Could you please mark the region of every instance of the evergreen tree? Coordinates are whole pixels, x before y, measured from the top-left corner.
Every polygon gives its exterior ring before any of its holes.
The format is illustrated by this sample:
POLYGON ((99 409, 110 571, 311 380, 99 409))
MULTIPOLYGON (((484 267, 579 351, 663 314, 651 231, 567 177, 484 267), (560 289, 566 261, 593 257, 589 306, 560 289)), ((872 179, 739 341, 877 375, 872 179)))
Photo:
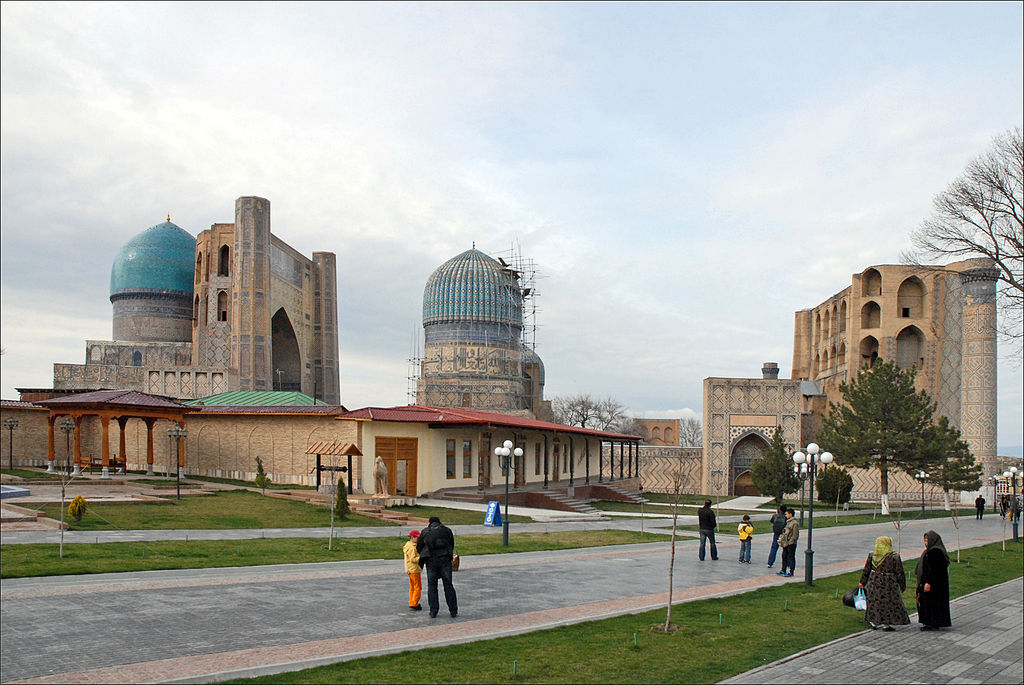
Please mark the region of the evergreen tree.
POLYGON ((829 465, 823 469, 819 469, 815 484, 818 501, 825 503, 835 503, 842 504, 850 501, 852 491, 854 484, 853 478, 842 468, 829 465))
POLYGON ((337 484, 337 489, 335 507, 335 512, 338 518, 343 519, 350 513, 349 503, 347 497, 347 487, 344 481, 344 479, 339 477, 337 484))
POLYGON ((255 485, 261 489, 265 496, 265 489, 271 484, 271 480, 265 471, 263 463, 261 458, 258 455, 255 459, 257 466, 257 473, 255 479, 255 485))
POLYGON ((765 457, 755 462, 750 469, 753 482, 760 492, 768 496, 772 496, 777 504, 781 503, 783 496, 787 493, 796 491, 800 486, 800 482, 794 474, 792 469, 793 465, 788 447, 783 440, 781 427, 777 425, 768 452, 765 457))
POLYGON ((948 493, 952 490, 977 490, 981 484, 982 467, 977 464, 966 443, 962 440, 960 431, 954 426, 950 425, 946 416, 940 416, 937 423, 929 427, 922 442, 922 450, 934 461, 928 480, 943 488, 948 504, 948 493))
POLYGON ((911 473, 921 469, 928 470, 937 457, 937 453, 923 449, 935 408, 926 391, 916 391, 914 384, 916 373, 915 368, 902 369, 894 362, 879 360, 871 366, 863 368, 851 382, 839 385, 845 404, 830 403, 829 414, 824 418, 819 440, 847 464, 867 468, 874 466, 879 469, 883 513, 888 514, 888 472, 891 467, 911 473))

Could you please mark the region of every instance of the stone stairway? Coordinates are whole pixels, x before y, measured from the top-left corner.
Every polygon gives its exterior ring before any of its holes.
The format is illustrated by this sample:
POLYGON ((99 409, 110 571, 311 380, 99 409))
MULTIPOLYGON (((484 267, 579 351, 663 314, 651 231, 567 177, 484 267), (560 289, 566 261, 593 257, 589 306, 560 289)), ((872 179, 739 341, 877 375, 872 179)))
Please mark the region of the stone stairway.
POLYGON ((548 489, 546 490, 541 490, 535 494, 544 496, 551 503, 546 508, 569 511, 597 516, 604 516, 604 512, 592 506, 584 500, 572 497, 563 492, 548 489))
POLYGON ((649 500, 637 494, 619 486, 611 484, 603 484, 598 487, 606 489, 618 494, 621 498, 621 500, 639 504, 640 503, 649 503, 649 500))

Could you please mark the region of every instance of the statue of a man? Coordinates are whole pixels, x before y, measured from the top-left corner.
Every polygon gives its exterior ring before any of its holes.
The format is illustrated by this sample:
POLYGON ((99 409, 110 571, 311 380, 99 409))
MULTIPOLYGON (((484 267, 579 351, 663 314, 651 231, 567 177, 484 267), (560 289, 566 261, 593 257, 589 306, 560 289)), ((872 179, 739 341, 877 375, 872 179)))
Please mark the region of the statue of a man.
POLYGON ((389 494, 387 485, 388 475, 387 467, 382 457, 378 455, 375 459, 374 471, 375 483, 375 494, 379 496, 386 496, 389 494))

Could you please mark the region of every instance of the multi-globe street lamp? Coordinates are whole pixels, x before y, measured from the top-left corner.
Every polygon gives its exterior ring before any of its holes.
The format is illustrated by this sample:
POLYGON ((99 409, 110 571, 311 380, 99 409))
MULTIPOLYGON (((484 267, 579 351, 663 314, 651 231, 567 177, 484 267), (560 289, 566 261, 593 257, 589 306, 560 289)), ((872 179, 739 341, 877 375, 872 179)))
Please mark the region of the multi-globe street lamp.
POLYGON ((925 482, 929 476, 928 472, 920 471, 913 476, 921 483, 921 515, 923 519, 925 515, 925 482))
MULTIPOLYGON (((68 416, 57 425, 65 433, 66 439, 66 465, 70 466, 71 461, 70 436, 76 427, 74 423, 68 416)), ((80 475, 79 466, 76 462, 73 475, 80 475)))
POLYGON ((813 585, 813 550, 812 546, 814 486, 816 471, 819 463, 826 467, 833 462, 834 456, 828 451, 819 454, 820 448, 816 443, 811 443, 805 448, 805 452, 798 451, 792 456, 794 463, 798 466, 806 466, 809 483, 808 510, 808 528, 807 543, 805 553, 805 583, 808 587, 813 585))
POLYGON ((805 488, 808 470, 808 466, 805 462, 800 464, 794 464, 793 468, 794 474, 801 482, 801 487, 800 492, 801 494, 799 520, 801 527, 804 522, 804 502, 805 488))
POLYGON ((4 420, 4 426, 9 430, 9 469, 13 471, 13 431, 19 424, 19 420, 12 418, 8 418, 4 420))
POLYGON ((1009 512, 1011 519, 1013 539, 1014 542, 1019 541, 1019 512, 1017 500, 1017 482, 1021 475, 1018 468, 1015 466, 1003 473, 1004 477, 1009 479, 1011 483, 1012 493, 1012 497, 1009 512))
POLYGON ((182 468, 180 462, 180 439, 186 438, 188 434, 187 429, 176 425, 166 431, 171 441, 172 452, 174 456, 176 479, 176 499, 180 501, 180 483, 182 468))
POLYGON ((522 448, 516 447, 513 450, 514 443, 510 440, 505 440, 502 445, 494 448, 494 455, 500 459, 501 467, 505 476, 505 511, 502 519, 503 535, 503 546, 508 546, 509 542, 509 477, 514 465, 523 454, 522 448), (514 455, 515 461, 512 460, 514 455))

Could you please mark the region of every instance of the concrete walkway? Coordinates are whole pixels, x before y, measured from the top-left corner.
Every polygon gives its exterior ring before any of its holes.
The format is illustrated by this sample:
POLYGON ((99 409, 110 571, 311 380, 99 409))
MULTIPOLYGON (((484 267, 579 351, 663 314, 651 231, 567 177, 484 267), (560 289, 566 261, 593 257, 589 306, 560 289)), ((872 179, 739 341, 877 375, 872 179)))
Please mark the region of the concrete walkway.
POLYGON ((786 683, 826 681, 837 683, 997 683, 1019 684, 1024 681, 1022 658, 1024 651, 1024 613, 1021 600, 1024 584, 1019 578, 951 601, 952 628, 934 632, 920 631, 914 614, 911 626, 891 633, 867 630, 806 651, 724 681, 728 683, 786 683))
MULTIPOLYGON (((498 637, 663 607, 666 600, 667 543, 597 548, 466 557, 456 579, 460 605, 459 618, 434 618, 405 609, 407 586, 397 547, 394 560, 384 560, 72 576, 4 580, 0 589, 1 680, 5 682, 208 682, 233 677, 276 673, 368 656, 498 637)), ((720 546, 720 561, 697 562, 695 541, 687 540, 677 544, 675 600, 684 601, 734 594, 801 579, 803 555, 798 553, 797 579, 782 579, 761 564, 737 564, 738 544, 731 535, 720 546)), ((822 583, 828 576, 859 569, 877 534, 894 532, 890 525, 862 525, 815 530, 815 577, 822 583)), ((904 558, 918 554, 922 532, 933 527, 948 541, 956 540, 952 524, 946 519, 906 524, 902 535, 904 558)), ((964 547, 1001 540, 999 520, 961 521, 960 538, 964 547)), ((615 527, 639 522, 520 524, 513 530, 545 526, 615 527)), ((760 534, 754 538, 754 559, 764 559, 771 537, 760 534)), ((363 529, 394 535, 395 528, 363 529)), ((229 539, 235 531, 208 531, 229 539)), ((483 526, 459 526, 457 536, 465 527, 479 533, 483 526)), ((1018 592, 1016 610, 1022 610, 1018 592)))

